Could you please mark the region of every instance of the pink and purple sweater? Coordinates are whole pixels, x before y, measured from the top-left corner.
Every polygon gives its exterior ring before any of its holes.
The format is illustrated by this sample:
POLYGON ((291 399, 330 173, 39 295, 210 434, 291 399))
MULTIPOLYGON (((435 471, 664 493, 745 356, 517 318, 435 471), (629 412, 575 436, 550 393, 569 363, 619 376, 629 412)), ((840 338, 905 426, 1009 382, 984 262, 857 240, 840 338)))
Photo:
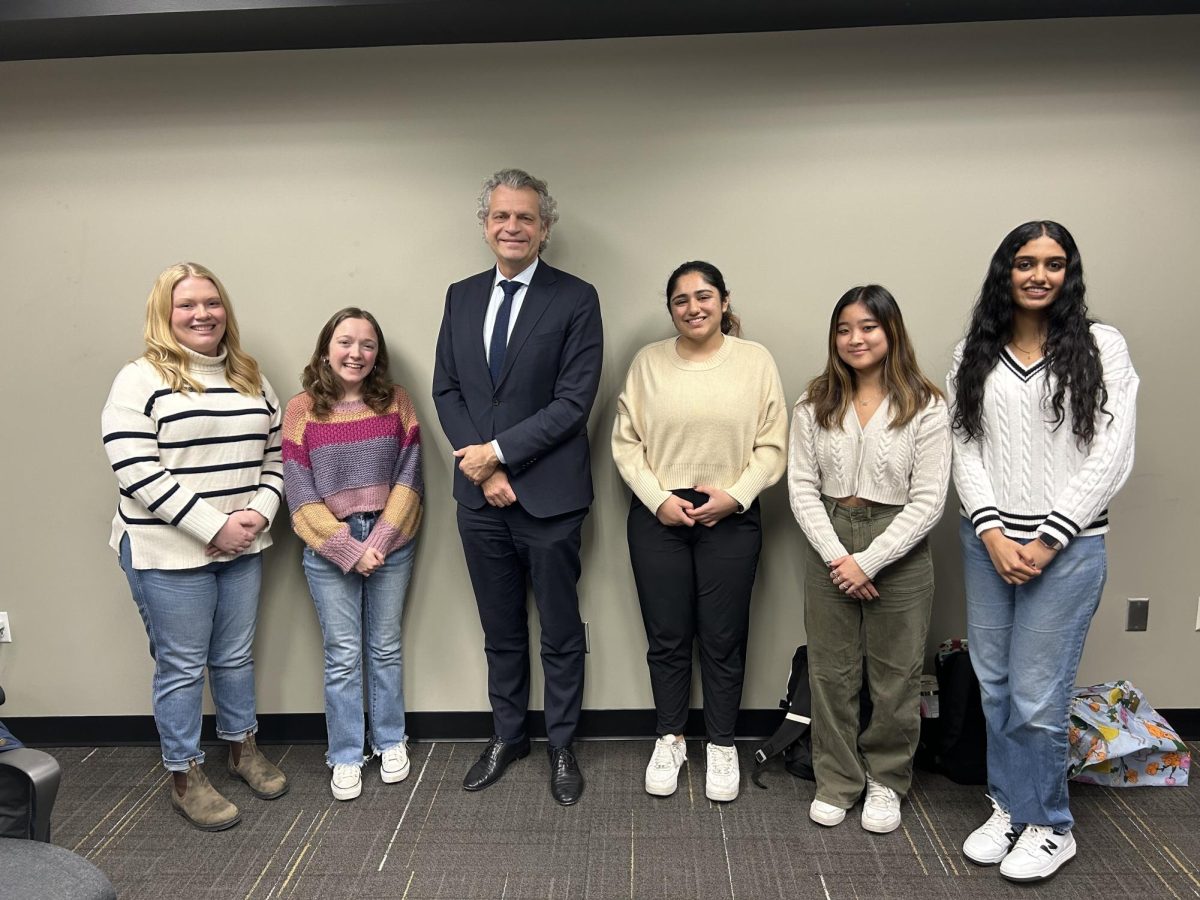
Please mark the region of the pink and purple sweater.
POLYGON ((314 413, 312 396, 302 392, 288 402, 283 423, 283 464, 286 496, 295 532, 312 549, 348 573, 369 547, 385 556, 414 538, 421 519, 423 488, 420 446, 420 427, 407 391, 396 385, 390 406, 379 415, 361 401, 336 403, 328 416, 319 419, 314 413), (368 538, 360 542, 352 537, 343 519, 358 512, 381 512, 368 538))

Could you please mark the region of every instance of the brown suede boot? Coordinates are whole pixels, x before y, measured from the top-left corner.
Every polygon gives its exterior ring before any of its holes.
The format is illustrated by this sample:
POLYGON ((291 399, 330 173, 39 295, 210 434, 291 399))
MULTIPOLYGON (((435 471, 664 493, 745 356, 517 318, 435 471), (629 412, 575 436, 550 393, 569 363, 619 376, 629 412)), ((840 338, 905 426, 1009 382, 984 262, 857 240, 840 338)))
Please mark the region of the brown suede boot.
POLYGON ((240 747, 240 756, 238 764, 234 763, 232 745, 227 763, 228 771, 234 776, 243 780, 257 797, 268 800, 277 798, 285 794, 289 787, 286 776, 257 749, 254 734, 247 734, 240 747))
POLYGON ((169 789, 173 808, 196 828, 207 831, 220 831, 236 825, 240 820, 240 813, 236 806, 223 797, 210 783, 199 765, 193 759, 188 766, 186 790, 181 798, 172 784, 169 789))

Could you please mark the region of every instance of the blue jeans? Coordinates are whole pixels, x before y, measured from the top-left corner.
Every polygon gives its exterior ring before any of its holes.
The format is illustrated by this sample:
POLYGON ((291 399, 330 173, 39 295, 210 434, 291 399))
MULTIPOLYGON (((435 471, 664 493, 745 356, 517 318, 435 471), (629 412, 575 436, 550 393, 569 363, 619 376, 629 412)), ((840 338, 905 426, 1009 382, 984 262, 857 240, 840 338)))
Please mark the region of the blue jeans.
MULTIPOLYGON (((306 547, 303 554, 303 566, 322 629, 324 645, 324 697, 329 745, 326 760, 329 765, 362 763, 365 738, 363 674, 365 644, 366 708, 369 717, 371 746, 376 755, 406 740, 401 633, 403 605, 413 566, 414 546, 413 541, 387 555, 386 562, 367 578, 354 571, 344 574, 338 566, 306 547)), ((374 513, 358 513, 345 519, 354 538, 365 541, 378 515, 374 513)))
POLYGON ((192 759, 201 765, 206 757, 200 747, 204 671, 206 667, 216 712, 217 734, 225 741, 240 741, 257 730, 252 646, 255 633, 262 567, 260 553, 185 570, 133 569, 128 535, 121 540, 119 559, 149 637, 150 652, 155 662, 152 695, 154 718, 159 732, 164 765, 171 771, 186 771, 192 759))
POLYGON ((970 657, 980 683, 987 733, 988 778, 991 795, 1016 825, 1047 825, 1062 833, 1073 826, 1067 789, 1068 707, 1087 632, 1098 605, 1106 577, 1106 553, 1104 536, 1076 537, 1036 578, 1024 585, 1007 585, 995 570, 986 549, 967 519, 960 523, 960 538, 963 547, 970 657))

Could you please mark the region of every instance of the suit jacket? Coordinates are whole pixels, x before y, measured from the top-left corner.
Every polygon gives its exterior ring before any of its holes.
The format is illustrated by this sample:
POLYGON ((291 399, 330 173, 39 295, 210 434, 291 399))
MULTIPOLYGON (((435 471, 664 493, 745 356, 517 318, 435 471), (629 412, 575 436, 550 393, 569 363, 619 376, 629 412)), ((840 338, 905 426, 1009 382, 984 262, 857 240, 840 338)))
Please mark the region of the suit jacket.
MULTIPOLYGON (((589 507, 593 497, 586 423, 598 389, 603 353, 602 321, 595 287, 542 261, 537 266, 511 333, 499 382, 493 386, 483 341, 483 324, 495 277, 494 268, 449 286, 436 352, 433 397, 442 428, 455 449, 496 439, 505 457, 511 485, 522 508, 540 519, 589 507)), ((483 493, 455 467, 453 490, 457 502, 475 510, 486 504, 483 493)))

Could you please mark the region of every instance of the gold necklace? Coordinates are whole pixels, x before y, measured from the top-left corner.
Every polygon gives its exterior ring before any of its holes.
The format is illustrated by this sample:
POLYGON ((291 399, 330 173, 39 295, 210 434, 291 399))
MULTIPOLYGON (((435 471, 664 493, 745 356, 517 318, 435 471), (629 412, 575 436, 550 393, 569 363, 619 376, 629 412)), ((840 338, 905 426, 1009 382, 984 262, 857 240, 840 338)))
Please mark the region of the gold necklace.
POLYGON ((1044 352, 1044 342, 1039 343, 1035 349, 1025 349, 1014 340, 1011 342, 1013 347, 1026 357, 1031 357, 1036 354, 1040 354, 1044 352))

